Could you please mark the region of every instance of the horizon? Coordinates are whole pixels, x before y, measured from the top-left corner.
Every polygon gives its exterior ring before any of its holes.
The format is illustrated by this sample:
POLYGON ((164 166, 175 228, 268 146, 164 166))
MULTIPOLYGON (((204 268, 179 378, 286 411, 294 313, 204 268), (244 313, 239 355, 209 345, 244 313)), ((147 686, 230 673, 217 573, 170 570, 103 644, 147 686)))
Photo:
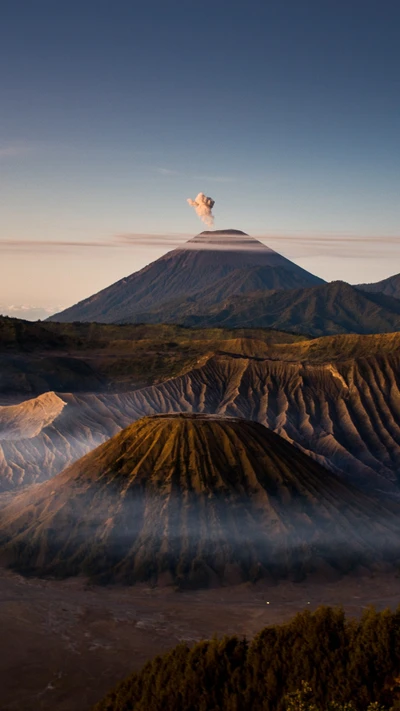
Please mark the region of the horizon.
POLYGON ((400 4, 398 0, 277 1, 99 0, 3 0, 0 28, 0 498, 1 696, 4 710, 110 711, 211 709, 253 711, 400 711, 400 163, 400 4))
MULTIPOLYGON (((147 234, 138 234, 118 235, 109 240, 87 242, 31 241, 2 242, 6 252, 16 257, 23 255, 28 258, 28 265, 32 267, 31 257, 39 258, 53 254, 72 255, 76 252, 86 257, 100 253, 111 254, 135 250, 137 268, 132 272, 124 272, 116 278, 95 289, 83 282, 84 292, 82 296, 70 302, 46 304, 18 303, 10 304, 0 303, 0 315, 14 317, 32 321, 43 320, 103 290, 112 284, 137 272, 176 249, 184 249, 196 250, 205 248, 200 243, 193 240, 202 235, 228 233, 248 237, 250 242, 254 241, 267 248, 280 254, 299 266, 329 283, 339 281, 357 285, 343 277, 343 263, 346 259, 348 264, 359 258, 361 248, 366 260, 371 261, 377 259, 377 252, 383 245, 394 251, 400 248, 400 240, 393 236, 389 235, 379 239, 371 235, 365 238, 354 235, 327 234, 323 236, 317 235, 250 235, 242 230, 218 228, 214 230, 204 230, 191 236, 180 234, 161 235, 147 234), (335 269, 331 278, 311 270, 314 263, 318 264, 321 260, 325 263, 337 262, 337 273, 335 269), (143 262, 137 257, 140 253, 147 255, 151 252, 155 257, 148 262, 145 256, 143 262), (347 257, 342 257, 345 250, 347 257)), ((224 250, 225 246, 219 242, 212 246, 207 242, 206 249, 224 250)), ((242 249, 236 243, 234 251, 249 250, 248 242, 242 249)), ((362 283, 372 283, 380 279, 366 280, 362 283)), ((384 279, 395 275, 391 273, 381 277, 384 279)))
POLYGON ((372 0, 323 7, 315 0, 301 6, 294 0, 273 7, 253 0, 246 6, 232 2, 228 19, 222 2, 188 6, 183 0, 175 0, 167 6, 158 0, 137 7, 123 0, 114 7, 104 0, 55 6, 47 0, 15 3, 4 0, 1 30, 2 121, 0 128, 0 182, 2 189, 0 240, 3 276, 0 288, 0 308, 35 307, 48 311, 71 305, 151 263, 169 249, 150 240, 151 234, 196 236, 202 224, 185 200, 202 190, 214 200, 215 226, 236 225, 252 235, 270 239, 270 247, 327 281, 341 279, 353 284, 378 281, 400 272, 400 176, 398 168, 400 96, 395 90, 400 53, 396 32, 400 18, 400 6, 391 0, 383 8, 372 0), (149 235, 142 245, 115 245, 119 235, 149 235))

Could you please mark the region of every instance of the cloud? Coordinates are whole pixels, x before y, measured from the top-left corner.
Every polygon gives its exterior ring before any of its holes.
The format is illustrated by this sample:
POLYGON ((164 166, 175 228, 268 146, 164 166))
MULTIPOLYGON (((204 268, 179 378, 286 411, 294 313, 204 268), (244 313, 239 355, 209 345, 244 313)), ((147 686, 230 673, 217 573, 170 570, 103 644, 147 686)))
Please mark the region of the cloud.
POLYGON ((188 198, 187 201, 190 206, 194 208, 197 215, 208 227, 212 227, 214 223, 214 217, 212 213, 212 209, 215 203, 215 202, 211 197, 207 197, 204 193, 200 192, 194 200, 188 198))
POLYGON ((275 234, 257 236, 257 238, 273 247, 274 249, 283 251, 285 255, 295 259, 300 258, 321 256, 326 258, 330 256, 345 259, 377 259, 391 255, 400 256, 400 235, 371 235, 335 233, 322 233, 318 234, 275 234))
POLYGON ((58 251, 87 248, 108 248, 117 246, 114 241, 92 242, 65 241, 49 240, 24 240, 16 239, 0 240, 0 252, 21 253, 25 253, 48 252, 56 250, 58 251))
POLYGON ((178 171, 166 168, 161 167, 157 167, 155 170, 160 174, 166 176, 170 176, 177 175, 178 173, 178 171))
MULTIPOLYGON (((344 258, 375 259, 389 255, 400 256, 400 235, 363 235, 336 233, 302 234, 287 234, 266 233, 253 236, 264 245, 272 248, 290 258, 299 258, 313 256, 319 256, 344 258)), ((218 251, 232 248, 219 242, 203 244, 199 242, 188 242, 189 236, 185 233, 155 234, 126 233, 115 236, 109 246, 132 247, 158 247, 168 249, 182 248, 193 249, 214 249, 218 251)), ((244 237, 236 244, 236 249, 250 249, 244 237)))
MULTIPOLYGON (((342 258, 377 259, 381 257, 400 256, 400 235, 362 235, 337 233, 303 234, 288 234, 266 233, 253 236, 262 243, 292 258, 301 258, 311 256, 331 256, 342 258)), ((120 233, 101 241, 13 240, 14 239, 0 240, 0 253, 41 255, 45 253, 99 250, 145 248, 157 247, 166 251, 177 248, 200 249, 225 249, 230 247, 219 243, 203 245, 198 242, 187 243, 192 236, 187 233, 120 233)), ((247 248, 243 239, 237 248, 247 248)))
MULTIPOLYGON (((187 173, 183 176, 191 180, 204 180, 209 182, 220 183, 220 184, 236 182, 236 178, 231 176, 217 175, 191 175, 187 173)), ((161 175, 166 176, 175 176, 181 173, 177 170, 164 167, 156 167, 154 170, 161 175)))
POLYGON ((139 233, 126 233, 124 234, 115 235, 113 245, 116 246, 128 246, 132 247, 136 246, 153 247, 168 247, 172 248, 183 247, 191 237, 184 233, 157 234, 139 233))
POLYGON ((26 304, 18 305, 12 304, 10 305, 0 304, 0 315, 34 321, 47 318, 47 317, 64 309, 65 305, 45 306, 39 306, 26 304))
POLYGON ((10 158, 16 157, 23 156, 27 154, 32 151, 33 147, 32 145, 25 142, 18 143, 0 144, 0 160, 10 158))
POLYGON ((185 244, 190 236, 176 233, 164 234, 136 233, 115 234, 108 239, 101 241, 44 240, 0 239, 0 252, 21 253, 35 253, 67 251, 82 250, 102 250, 124 248, 128 248, 134 246, 140 246, 149 247, 154 246, 167 247, 174 247, 185 244))
POLYGON ((217 176, 201 175, 197 175, 192 177, 195 179, 204 180, 210 181, 208 182, 225 183, 231 183, 236 182, 236 178, 227 176, 217 176))

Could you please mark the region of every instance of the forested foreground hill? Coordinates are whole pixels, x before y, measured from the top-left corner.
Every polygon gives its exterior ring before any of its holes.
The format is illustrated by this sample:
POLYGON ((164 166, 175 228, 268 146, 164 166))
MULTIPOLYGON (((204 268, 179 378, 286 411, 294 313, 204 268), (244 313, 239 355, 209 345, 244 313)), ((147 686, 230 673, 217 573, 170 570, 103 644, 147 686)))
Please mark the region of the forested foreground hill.
POLYGON ((290 695, 302 688, 304 682, 308 683, 312 690, 307 702, 314 705, 314 711, 326 709, 334 702, 340 705, 351 703, 353 708, 362 711, 372 702, 399 709, 400 631, 400 610, 379 612, 369 608, 359 621, 346 619, 341 609, 320 608, 314 613, 303 612, 297 615, 287 624, 264 628, 251 643, 233 636, 201 642, 190 648, 182 643, 170 652, 147 663, 144 668, 121 683, 102 701, 95 706, 94 711, 191 711, 281 711, 290 705, 290 695))

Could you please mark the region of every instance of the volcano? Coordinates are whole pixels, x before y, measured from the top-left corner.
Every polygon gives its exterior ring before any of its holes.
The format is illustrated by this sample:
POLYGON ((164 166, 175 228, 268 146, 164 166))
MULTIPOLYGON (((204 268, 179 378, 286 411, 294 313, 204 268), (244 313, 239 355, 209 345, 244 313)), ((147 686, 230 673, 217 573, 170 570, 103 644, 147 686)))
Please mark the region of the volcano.
MULTIPOLYGON (((313 286, 324 283, 322 279, 318 278, 242 231, 231 230, 205 231, 188 241, 183 247, 169 252, 141 270, 121 280, 73 306, 52 316, 49 320, 64 322, 75 321, 113 323, 132 323, 143 320, 143 314, 167 308, 169 303, 188 298, 205 289, 215 286, 230 274, 230 293, 235 293, 234 284, 238 284, 237 293, 252 292, 260 288, 269 289, 289 289, 313 286)), ((225 294, 225 285, 220 290, 216 289, 217 299, 222 299, 225 294)))
POLYGON ((33 487, 17 496, 2 512, 0 531, 0 550, 3 560, 25 573, 58 576, 85 574, 100 582, 119 581, 127 583, 142 581, 197 587, 260 579, 301 578, 311 572, 332 569, 343 573, 357 567, 396 556, 400 541, 395 509, 389 510, 345 483, 283 439, 258 423, 240 419, 196 414, 175 415, 168 414, 142 418, 48 482, 33 487))

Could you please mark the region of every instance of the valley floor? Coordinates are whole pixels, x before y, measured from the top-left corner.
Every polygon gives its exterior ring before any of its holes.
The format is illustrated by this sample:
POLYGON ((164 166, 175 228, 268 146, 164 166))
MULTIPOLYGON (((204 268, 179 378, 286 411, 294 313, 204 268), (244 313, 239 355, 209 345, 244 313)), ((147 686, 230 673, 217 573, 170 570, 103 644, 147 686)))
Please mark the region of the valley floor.
POLYGON ((152 589, 143 586, 129 587, 91 587, 82 580, 53 581, 24 578, 9 571, 0 570, 0 710, 8 711, 86 711, 118 681, 156 654, 164 652, 181 641, 193 642, 213 635, 236 634, 251 637, 265 625, 284 622, 303 609, 313 610, 319 605, 343 605, 348 615, 359 615, 366 606, 373 605, 378 609, 396 608, 400 601, 400 578, 391 573, 327 582, 309 580, 302 583, 285 582, 273 587, 263 584, 190 592, 176 592, 167 588, 152 589))

